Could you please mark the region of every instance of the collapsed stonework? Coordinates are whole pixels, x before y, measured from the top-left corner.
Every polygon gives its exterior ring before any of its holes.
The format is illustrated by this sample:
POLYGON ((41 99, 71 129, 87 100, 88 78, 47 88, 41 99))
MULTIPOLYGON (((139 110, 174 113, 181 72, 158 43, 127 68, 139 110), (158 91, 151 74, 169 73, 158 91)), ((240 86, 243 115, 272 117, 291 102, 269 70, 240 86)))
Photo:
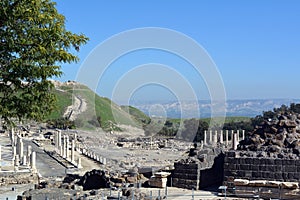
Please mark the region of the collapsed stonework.
POLYGON ((282 114, 278 115, 276 119, 272 119, 266 120, 251 133, 243 140, 242 140, 238 146, 238 150, 248 151, 252 151, 256 152, 250 155, 257 157, 267 157, 280 158, 299 159, 300 153, 300 115, 292 114, 282 114))
POLYGON ((300 177, 300 115, 289 113, 283 113, 285 114, 280 114, 274 119, 264 120, 262 124, 256 127, 255 130, 247 135, 244 140, 240 141, 236 152, 232 150, 225 153, 224 168, 224 185, 228 186, 229 189, 235 189, 235 193, 238 195, 243 195, 248 193, 252 194, 256 193, 267 198, 275 198, 294 199, 300 195, 299 183, 300 177), (293 187, 287 187, 287 185, 292 185, 293 187), (275 196, 270 195, 275 192, 275 196), (267 191, 273 191, 271 193, 267 191))
POLYGON ((82 177, 78 183, 80 185, 83 187, 83 190, 88 190, 104 188, 108 188, 110 187, 109 178, 104 171, 100 170, 93 170, 89 172, 86 172, 84 176, 82 177))

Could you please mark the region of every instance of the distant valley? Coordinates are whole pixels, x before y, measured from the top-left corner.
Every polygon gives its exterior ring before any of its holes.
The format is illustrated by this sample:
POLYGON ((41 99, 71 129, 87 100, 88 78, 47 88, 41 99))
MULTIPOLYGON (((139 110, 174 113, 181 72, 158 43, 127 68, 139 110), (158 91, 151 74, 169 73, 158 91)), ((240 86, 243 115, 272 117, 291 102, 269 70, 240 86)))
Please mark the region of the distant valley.
MULTIPOLYGON (((148 115, 155 116, 162 116, 166 115, 170 118, 206 118, 211 116, 211 104, 209 100, 201 100, 197 102, 184 101, 181 106, 179 102, 136 102, 130 104, 139 109, 148 115), (184 116, 182 116, 181 108, 183 110, 184 116), (200 116, 197 114, 199 109, 200 116)), ((299 103, 300 99, 248 99, 244 100, 227 100, 226 107, 226 116, 236 116, 255 117, 256 115, 260 115, 264 111, 272 110, 276 107, 280 107, 282 104, 286 105, 290 105, 290 103, 299 103)))

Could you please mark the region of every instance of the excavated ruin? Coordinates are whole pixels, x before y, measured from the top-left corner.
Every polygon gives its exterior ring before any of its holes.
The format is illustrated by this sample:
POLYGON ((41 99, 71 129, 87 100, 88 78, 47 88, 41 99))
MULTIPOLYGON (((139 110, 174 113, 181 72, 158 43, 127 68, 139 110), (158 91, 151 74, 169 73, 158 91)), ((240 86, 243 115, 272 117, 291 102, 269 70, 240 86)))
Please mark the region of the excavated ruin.
POLYGON ((244 140, 240 141, 238 146, 238 150, 243 150, 240 152, 241 156, 254 157, 267 157, 278 158, 299 159, 300 155, 300 114, 283 113, 277 116, 276 119, 272 119, 264 120, 262 124, 256 128, 253 132, 248 134, 244 140))

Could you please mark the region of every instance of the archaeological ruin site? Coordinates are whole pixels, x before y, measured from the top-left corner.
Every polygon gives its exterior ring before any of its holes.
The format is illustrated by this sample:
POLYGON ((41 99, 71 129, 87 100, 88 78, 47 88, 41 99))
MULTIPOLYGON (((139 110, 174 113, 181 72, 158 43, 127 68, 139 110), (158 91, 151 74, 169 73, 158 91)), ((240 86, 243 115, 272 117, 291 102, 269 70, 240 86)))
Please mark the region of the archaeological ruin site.
POLYGON ((132 135, 124 133, 90 132, 71 130, 43 129, 39 125, 19 126, 9 131, 1 131, 1 156, 1 186, 7 188, 8 192, 2 191, 2 195, 16 194, 16 190, 20 190, 16 198, 20 200, 31 199, 160 199, 166 198, 171 199, 248 198, 279 199, 298 199, 300 195, 299 183, 300 175, 300 147, 299 143, 300 133, 300 115, 290 115, 281 114, 276 119, 266 120, 252 132, 247 133, 243 130, 205 130, 204 135, 204 140, 199 143, 189 143, 174 138, 148 137, 141 135, 132 135), (22 186, 27 185, 24 190, 18 189, 18 185, 22 186))

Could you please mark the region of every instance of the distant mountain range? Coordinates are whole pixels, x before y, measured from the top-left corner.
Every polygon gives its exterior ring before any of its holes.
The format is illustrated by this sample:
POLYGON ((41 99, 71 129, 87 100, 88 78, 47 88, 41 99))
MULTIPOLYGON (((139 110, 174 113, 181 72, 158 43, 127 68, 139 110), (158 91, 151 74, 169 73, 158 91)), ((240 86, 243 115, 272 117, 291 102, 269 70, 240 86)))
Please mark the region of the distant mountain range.
MULTIPOLYGON (((166 115, 170 118, 205 118, 211 116, 211 104, 209 100, 202 100, 197 102, 193 102, 185 101, 181 106, 179 102, 136 102, 132 103, 133 106, 139 109, 148 115, 155 116, 164 116, 166 115), (197 114, 199 109, 200 116, 197 114), (181 114, 184 113, 184 116, 181 114), (183 112, 180 111, 183 110, 183 112)), ((300 103, 300 99, 249 99, 245 100, 227 100, 226 105, 226 116, 236 116, 255 117, 256 115, 260 115, 264 111, 273 110, 273 108, 278 107, 284 104, 289 106, 291 102, 292 103, 300 103)))

